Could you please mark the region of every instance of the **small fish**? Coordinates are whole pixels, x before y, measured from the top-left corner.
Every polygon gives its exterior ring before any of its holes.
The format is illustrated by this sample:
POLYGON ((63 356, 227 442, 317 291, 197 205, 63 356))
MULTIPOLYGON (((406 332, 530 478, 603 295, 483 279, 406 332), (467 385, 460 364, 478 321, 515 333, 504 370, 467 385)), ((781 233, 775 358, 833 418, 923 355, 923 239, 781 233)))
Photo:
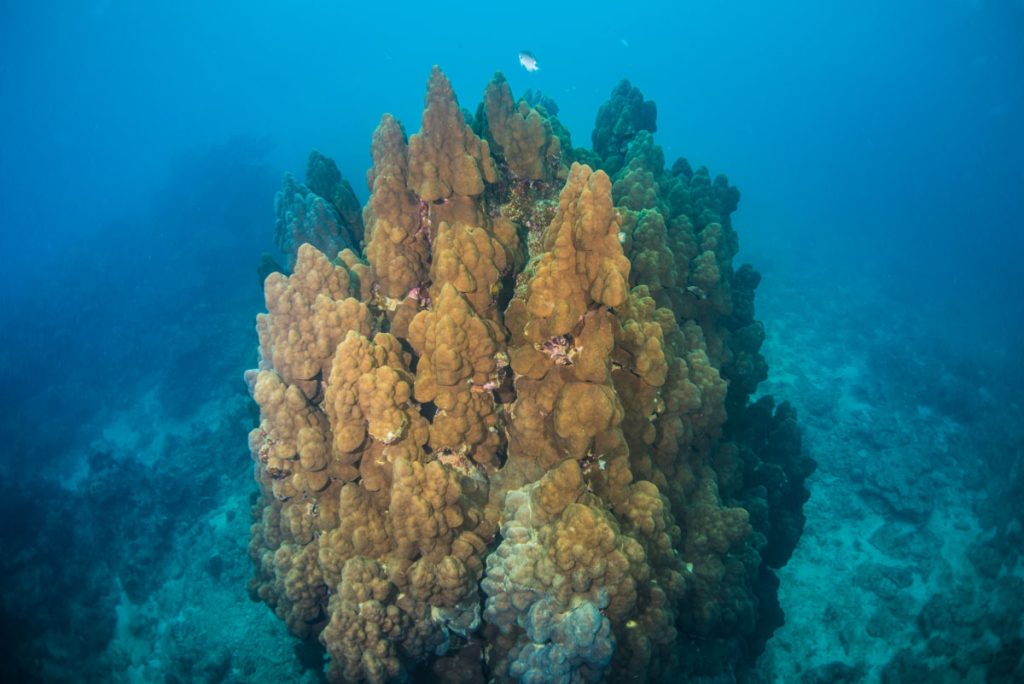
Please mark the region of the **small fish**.
POLYGON ((629 44, 626 38, 621 38, 620 41, 620 45, 621 43, 622 47, 627 48, 629 47, 629 44))
POLYGON ((518 58, 521 65, 529 72, 537 72, 540 68, 535 57, 529 51, 520 51, 518 54, 518 58))

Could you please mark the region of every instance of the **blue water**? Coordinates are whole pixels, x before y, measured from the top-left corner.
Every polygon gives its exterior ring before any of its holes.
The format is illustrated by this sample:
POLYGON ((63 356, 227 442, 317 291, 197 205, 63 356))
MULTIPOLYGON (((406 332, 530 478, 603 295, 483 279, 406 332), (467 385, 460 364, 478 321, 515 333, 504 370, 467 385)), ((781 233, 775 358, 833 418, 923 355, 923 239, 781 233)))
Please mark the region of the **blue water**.
POLYGON ((441 65, 466 109, 474 111, 494 71, 504 72, 515 95, 537 88, 555 99, 575 146, 588 146, 596 110, 624 76, 658 105, 657 139, 670 165, 679 155, 727 176, 743 197, 732 221, 742 244, 736 264, 751 262, 763 273, 756 316, 766 325, 769 379, 760 390, 791 401, 800 414, 806 450, 817 460, 803 539, 781 578, 780 599, 788 617, 751 675, 766 681, 934 680, 941 676, 1022 682, 1024 565, 1021 561, 1024 339, 1024 5, 1018 0, 870 1, 853 3, 790 2, 373 4, 230 2, 219 3, 7 2, 0 9, 0 338, 0 510, 5 520, 0 537, 0 674, 12 681, 316 681, 314 660, 264 605, 247 599, 249 509, 255 488, 245 435, 259 419, 240 376, 257 362, 253 317, 265 307, 257 269, 262 253, 275 253, 273 196, 285 171, 301 176, 310 148, 330 155, 364 202, 371 133, 385 111, 416 132, 431 65, 441 65), (530 74, 516 60, 525 48, 542 67, 530 74))

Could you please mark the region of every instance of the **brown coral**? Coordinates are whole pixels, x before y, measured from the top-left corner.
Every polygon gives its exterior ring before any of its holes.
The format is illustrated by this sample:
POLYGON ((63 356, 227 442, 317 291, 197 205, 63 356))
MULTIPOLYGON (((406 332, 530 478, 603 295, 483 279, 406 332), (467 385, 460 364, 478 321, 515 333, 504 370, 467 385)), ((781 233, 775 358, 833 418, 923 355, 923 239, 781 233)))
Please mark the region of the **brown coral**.
POLYGON ((275 272, 268 276, 264 285, 268 314, 257 318, 261 354, 286 383, 298 386, 307 397, 313 397, 317 392, 316 379, 328 372, 335 348, 348 331, 357 330, 366 335, 369 331, 369 313, 364 305, 352 297, 355 290, 352 275, 346 267, 332 264, 325 256, 307 243, 299 248, 294 272, 290 277, 275 272))
POLYGON ((550 122, 524 100, 515 103, 508 83, 499 72, 486 87, 484 95, 484 108, 489 136, 496 146, 496 151, 502 155, 510 170, 518 179, 551 181, 557 174, 561 153, 561 142, 554 134, 550 122))
POLYGON ((408 166, 408 153, 404 129, 391 115, 385 115, 373 135, 372 154, 373 166, 367 176, 371 195, 364 213, 364 220, 367 227, 367 256, 373 267, 375 282, 382 295, 393 300, 402 300, 413 290, 426 282, 430 258, 429 237, 421 223, 420 209, 417 199, 407 188, 408 166))
POLYGON ((496 451, 499 445, 497 408, 492 394, 499 384, 499 352, 504 337, 493 323, 480 318, 454 286, 446 283, 433 303, 433 309, 420 312, 409 327, 409 342, 420 357, 415 384, 416 399, 421 402, 433 402, 437 409, 431 428, 430 446, 434 451, 457 453, 467 456, 482 465, 496 465, 496 451))
MULTIPOLYGON (((422 130, 408 140, 396 119, 385 115, 373 136, 370 198, 364 210, 367 265, 352 251, 324 255, 308 244, 298 247, 293 275, 271 274, 264 285, 268 312, 257 317, 261 366, 246 376, 261 417, 249 440, 262 495, 255 508, 249 553, 257 570, 249 589, 303 639, 319 638, 330 656, 329 679, 340 682, 403 680, 426 660, 434 673, 500 681, 670 681, 686 669, 706 675, 724 671, 756 650, 763 631, 760 601, 774 590, 761 558, 783 559, 791 549, 763 551, 767 539, 795 542, 793 529, 769 535, 766 521, 799 520, 799 507, 779 515, 764 498, 772 483, 758 466, 756 451, 771 440, 776 463, 788 463, 796 491, 809 470, 801 467, 791 411, 750 411, 758 430, 736 434, 764 368, 759 349, 764 329, 752 318, 756 271, 731 268, 738 245, 728 217, 739 195, 727 183, 681 161, 669 171, 652 137, 654 106, 625 83, 599 117, 598 153, 575 153, 616 172, 614 178, 581 163, 564 172, 568 137, 548 111, 515 101, 500 75, 488 87, 476 121, 468 123, 446 77, 435 67, 428 84, 422 130)), ((345 186, 331 161, 313 153, 309 182, 355 225, 345 186)))
POLYGON ((618 238, 619 220, 611 202, 611 186, 607 175, 600 171, 595 172, 585 165, 574 164, 559 199, 559 208, 544 237, 543 254, 536 265, 526 293, 525 306, 531 318, 523 332, 528 340, 538 342, 571 332, 592 304, 601 304, 612 307, 621 305, 626 296, 630 264, 623 254, 618 238))
POLYGON ((448 198, 453 195, 476 196, 484 191, 484 182, 494 182, 496 178, 488 144, 473 133, 465 121, 450 83, 439 68, 435 66, 428 82, 421 132, 409 139, 409 160, 408 187, 421 201, 432 202, 448 198))

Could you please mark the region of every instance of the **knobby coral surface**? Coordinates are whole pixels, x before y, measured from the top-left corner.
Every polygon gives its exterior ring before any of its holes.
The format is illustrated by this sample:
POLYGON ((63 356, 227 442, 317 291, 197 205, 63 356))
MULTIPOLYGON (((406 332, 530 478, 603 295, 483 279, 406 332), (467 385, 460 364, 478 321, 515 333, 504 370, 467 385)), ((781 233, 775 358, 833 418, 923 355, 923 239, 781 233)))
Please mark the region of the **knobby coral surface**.
POLYGON ((309 157, 306 175, 307 185, 300 184, 290 173, 285 175, 282 190, 275 196, 276 228, 276 242, 278 247, 288 258, 289 267, 294 268, 297 251, 302 244, 309 243, 324 253, 333 254, 344 248, 358 248, 362 238, 363 228, 358 201, 349 183, 343 179, 334 161, 314 150, 309 157))
POLYGON ((654 138, 655 106, 624 81, 598 115, 594 151, 572 149, 554 108, 516 101, 500 74, 488 85, 476 117, 468 122, 446 77, 436 67, 429 78, 421 131, 412 137, 388 114, 373 135, 370 198, 359 219, 333 163, 314 152, 305 187, 288 178, 277 207, 295 250, 291 275, 270 274, 265 286, 268 313, 259 315, 260 366, 246 375, 261 416, 249 439, 260 489, 252 527, 253 597, 268 604, 296 636, 323 644, 332 682, 382 682, 410 678, 513 682, 677 681, 679 676, 735 675, 754 660, 782 619, 773 569, 786 562, 800 535, 810 460, 802 454, 795 414, 786 404, 748 400, 768 370, 759 352, 765 330, 753 317, 757 271, 731 266, 738 244, 730 219, 739 195, 726 181, 680 159, 668 170, 654 138))

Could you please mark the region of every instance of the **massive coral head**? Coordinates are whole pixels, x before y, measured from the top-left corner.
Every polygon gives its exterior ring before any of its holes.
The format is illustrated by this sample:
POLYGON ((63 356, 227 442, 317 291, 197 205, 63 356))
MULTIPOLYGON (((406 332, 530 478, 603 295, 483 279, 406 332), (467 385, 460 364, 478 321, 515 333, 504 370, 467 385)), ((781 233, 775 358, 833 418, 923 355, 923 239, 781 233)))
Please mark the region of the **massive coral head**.
POLYGON ((329 657, 328 679, 339 682, 403 681, 427 672, 446 681, 639 681, 676 681, 681 676, 738 676, 779 623, 774 568, 786 561, 799 535, 811 461, 802 453, 795 416, 787 404, 748 400, 767 371, 759 349, 765 330, 753 317, 757 271, 731 266, 739 245, 730 218, 739 196, 726 180, 681 160, 668 169, 654 139, 655 105, 625 81, 598 114, 593 150, 573 150, 552 101, 517 100, 500 74, 487 85, 475 119, 463 113, 447 78, 436 67, 429 77, 421 130, 407 139, 403 125, 387 114, 373 134, 363 241, 331 227, 359 225, 337 166, 318 153, 311 156, 306 187, 289 178, 278 205, 280 225, 294 254, 291 274, 272 273, 265 281, 267 313, 257 316, 261 366, 246 375, 261 418, 249 439, 259 488, 249 551, 256 569, 250 588, 299 638, 321 643, 329 657))

